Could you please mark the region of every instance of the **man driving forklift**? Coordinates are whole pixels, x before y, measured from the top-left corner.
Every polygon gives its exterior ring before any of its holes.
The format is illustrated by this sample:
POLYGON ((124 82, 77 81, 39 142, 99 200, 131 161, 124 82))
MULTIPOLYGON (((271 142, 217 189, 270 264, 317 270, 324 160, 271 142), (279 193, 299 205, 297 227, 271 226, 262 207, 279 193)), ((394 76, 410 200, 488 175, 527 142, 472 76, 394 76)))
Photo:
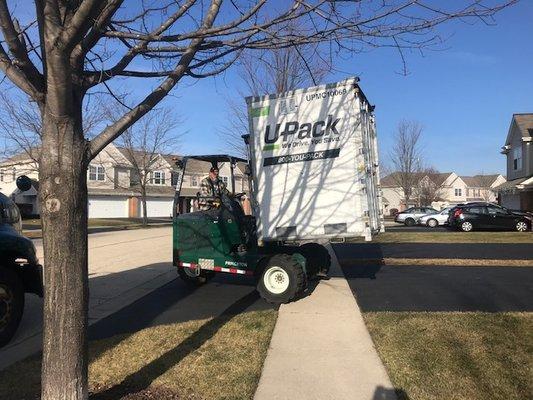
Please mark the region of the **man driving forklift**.
POLYGON ((204 211, 209 210, 216 207, 215 201, 207 199, 208 198, 218 197, 219 199, 222 194, 231 195, 227 188, 225 184, 219 177, 219 171, 218 167, 214 166, 210 168, 209 175, 201 181, 201 188, 199 202, 198 200, 199 209, 204 211))

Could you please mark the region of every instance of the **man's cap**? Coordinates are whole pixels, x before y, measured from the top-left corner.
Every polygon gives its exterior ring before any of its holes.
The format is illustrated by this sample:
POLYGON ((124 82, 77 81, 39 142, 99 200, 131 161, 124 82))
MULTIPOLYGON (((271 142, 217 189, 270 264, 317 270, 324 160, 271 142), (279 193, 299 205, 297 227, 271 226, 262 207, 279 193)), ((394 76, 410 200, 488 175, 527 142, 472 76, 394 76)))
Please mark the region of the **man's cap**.
POLYGON ((219 171, 219 168, 215 167, 211 167, 210 170, 210 172, 219 171))

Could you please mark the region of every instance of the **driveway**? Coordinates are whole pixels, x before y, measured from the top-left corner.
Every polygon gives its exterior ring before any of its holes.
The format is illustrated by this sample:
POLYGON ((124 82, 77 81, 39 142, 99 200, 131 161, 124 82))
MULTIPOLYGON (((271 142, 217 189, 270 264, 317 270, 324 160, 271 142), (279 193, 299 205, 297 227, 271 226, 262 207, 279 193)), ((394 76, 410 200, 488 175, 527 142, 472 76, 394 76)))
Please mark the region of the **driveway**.
POLYGON ((531 244, 438 244, 416 243, 371 243, 369 244, 335 244, 334 248, 349 285, 363 311, 485 311, 489 312, 508 311, 533 311, 533 268, 504 266, 502 261, 502 267, 414 266, 361 265, 358 259, 379 258, 430 258, 513 259, 531 259, 531 244))
POLYGON ((339 243, 334 245, 334 250, 342 265, 342 260, 354 259, 395 258, 417 258, 480 259, 514 259, 527 260, 533 258, 533 245, 530 243, 492 243, 488 244, 482 243, 339 243))
MULTIPOLYGON (((90 299, 89 322, 91 323, 120 309, 159 287, 176 278, 175 270, 171 266, 171 227, 140 230, 122 231, 93 234, 89 235, 89 273, 90 299)), ((26 295, 26 305, 22 321, 16 335, 10 343, 0 350, 0 369, 40 349, 42 338, 42 299, 34 295, 26 295)), ((39 258, 43 259, 41 239, 35 241, 39 258)))

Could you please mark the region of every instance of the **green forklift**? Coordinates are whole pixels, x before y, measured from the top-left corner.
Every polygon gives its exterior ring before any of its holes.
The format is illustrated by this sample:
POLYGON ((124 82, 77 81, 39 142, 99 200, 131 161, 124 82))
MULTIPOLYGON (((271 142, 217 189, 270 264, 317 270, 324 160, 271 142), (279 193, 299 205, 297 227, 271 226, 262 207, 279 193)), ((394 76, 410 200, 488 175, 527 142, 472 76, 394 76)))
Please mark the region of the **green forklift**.
POLYGON ((173 210, 173 264, 177 269, 179 276, 188 283, 197 284, 205 283, 217 273, 226 273, 255 277, 258 293, 268 302, 277 304, 290 302, 300 297, 305 292, 309 280, 326 273, 330 263, 329 253, 324 247, 316 243, 307 243, 300 246, 290 243, 258 243, 255 216, 245 215, 240 201, 244 193, 235 193, 235 180, 234 171, 238 163, 248 163, 244 159, 227 155, 204 155, 185 157, 175 162, 178 170, 173 210), (179 203, 183 180, 190 160, 196 160, 208 163, 217 169, 221 163, 228 163, 230 168, 231 192, 217 197, 205 197, 197 193, 197 201, 212 204, 209 210, 186 213, 179 213, 179 203))

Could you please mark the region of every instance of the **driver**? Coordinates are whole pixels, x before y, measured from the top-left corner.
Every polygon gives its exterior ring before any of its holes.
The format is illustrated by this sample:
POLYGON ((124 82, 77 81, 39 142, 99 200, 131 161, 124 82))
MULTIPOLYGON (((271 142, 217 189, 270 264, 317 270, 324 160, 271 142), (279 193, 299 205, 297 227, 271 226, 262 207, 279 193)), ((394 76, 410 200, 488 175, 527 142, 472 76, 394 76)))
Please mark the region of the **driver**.
POLYGON ((204 178, 201 182, 200 189, 199 209, 202 210, 209 210, 214 208, 213 201, 208 199, 202 197, 219 197, 223 194, 229 195, 230 194, 226 187, 225 183, 219 178, 219 169, 216 167, 211 167, 210 171, 208 176, 204 178))

